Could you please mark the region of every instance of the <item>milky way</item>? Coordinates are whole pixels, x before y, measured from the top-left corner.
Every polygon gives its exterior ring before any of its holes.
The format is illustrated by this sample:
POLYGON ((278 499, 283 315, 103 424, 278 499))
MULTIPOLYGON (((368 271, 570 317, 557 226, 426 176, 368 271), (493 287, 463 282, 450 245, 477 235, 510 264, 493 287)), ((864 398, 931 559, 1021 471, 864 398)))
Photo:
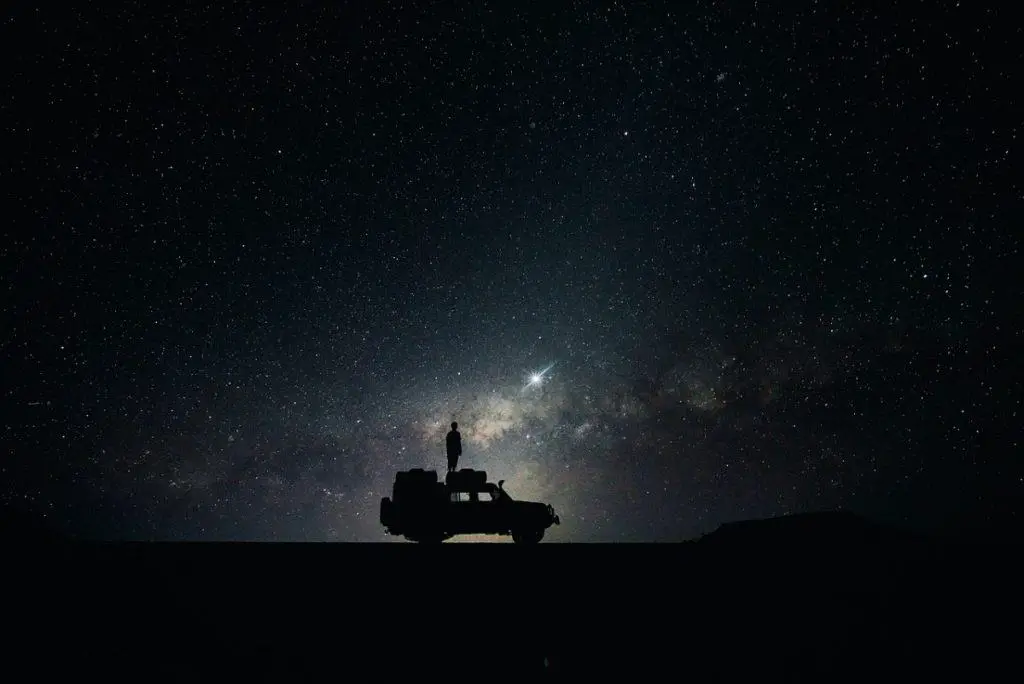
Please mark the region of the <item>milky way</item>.
POLYGON ((542 10, 487 2, 404 8, 173 8, 152 16, 143 8, 11 9, 3 77, 4 173, 11 233, 3 242, 4 504, 29 510, 70 531, 110 538, 387 541, 377 515, 398 468, 444 468, 444 433, 457 420, 465 440, 462 466, 484 469, 514 496, 552 503, 563 519, 552 541, 665 541, 693 538, 732 520, 842 507, 890 522, 932 528, 980 524, 1008 511, 1024 486, 1019 467, 1020 339, 1015 157, 1020 126, 1016 77, 1021 41, 998 11, 944 3, 928 10, 832 10, 819 3, 682 9, 674 3, 551 4, 542 10))

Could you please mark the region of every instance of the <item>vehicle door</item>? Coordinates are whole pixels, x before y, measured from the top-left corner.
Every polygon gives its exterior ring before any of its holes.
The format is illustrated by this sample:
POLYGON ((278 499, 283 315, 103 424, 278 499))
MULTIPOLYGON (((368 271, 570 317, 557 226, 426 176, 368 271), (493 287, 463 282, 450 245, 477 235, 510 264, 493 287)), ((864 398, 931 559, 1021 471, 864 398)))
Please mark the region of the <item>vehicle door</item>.
POLYGON ((489 489, 478 493, 478 502, 474 503, 476 507, 475 512, 478 521, 484 531, 490 533, 497 533, 503 531, 503 527, 501 523, 501 513, 499 503, 496 494, 489 489))
POLYGON ((479 525, 478 521, 477 504, 471 500, 471 495, 467 492, 457 491, 451 493, 449 507, 449 531, 455 533, 473 533, 478 531, 479 525))

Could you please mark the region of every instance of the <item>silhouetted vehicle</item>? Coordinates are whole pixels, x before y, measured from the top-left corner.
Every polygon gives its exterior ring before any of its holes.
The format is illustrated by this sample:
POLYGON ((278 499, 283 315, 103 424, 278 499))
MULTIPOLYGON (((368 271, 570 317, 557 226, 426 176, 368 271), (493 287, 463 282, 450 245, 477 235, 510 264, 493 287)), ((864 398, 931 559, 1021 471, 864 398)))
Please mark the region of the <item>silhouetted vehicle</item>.
POLYGON ((439 482, 437 472, 418 469, 396 473, 392 497, 382 498, 379 518, 388 533, 417 542, 438 543, 460 534, 478 534, 511 535, 515 543, 537 543, 541 541, 547 528, 561 523, 552 506, 543 503, 513 500, 503 489, 503 479, 497 485, 487 482, 486 472, 466 469, 448 473, 445 482, 439 482))

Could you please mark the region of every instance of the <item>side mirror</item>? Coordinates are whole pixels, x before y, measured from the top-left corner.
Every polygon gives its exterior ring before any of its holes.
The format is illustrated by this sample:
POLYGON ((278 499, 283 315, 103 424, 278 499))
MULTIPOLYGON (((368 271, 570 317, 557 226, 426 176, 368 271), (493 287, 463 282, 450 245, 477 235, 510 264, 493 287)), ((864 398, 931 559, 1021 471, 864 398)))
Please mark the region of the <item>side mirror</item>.
POLYGON ((498 488, 503 490, 503 486, 504 480, 499 480, 498 484, 498 488))

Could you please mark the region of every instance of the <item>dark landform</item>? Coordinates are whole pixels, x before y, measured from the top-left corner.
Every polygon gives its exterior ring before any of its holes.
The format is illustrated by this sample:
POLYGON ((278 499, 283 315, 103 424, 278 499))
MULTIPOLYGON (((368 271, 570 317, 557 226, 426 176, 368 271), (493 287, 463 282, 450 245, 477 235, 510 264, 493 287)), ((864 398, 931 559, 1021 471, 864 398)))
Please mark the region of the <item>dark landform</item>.
POLYGON ((825 513, 729 524, 700 539, 678 544, 542 544, 528 548, 509 544, 415 544, 109 543, 62 538, 28 516, 8 515, 2 520, 12 611, 8 613, 9 651, 40 675, 64 673, 139 680, 240 681, 339 679, 424 681, 432 677, 483 678, 502 681, 574 680, 580 677, 661 676, 694 681, 737 681, 748 677, 840 681, 951 676, 994 677, 1013 661, 1022 564, 1012 536, 1005 545, 930 538, 879 526, 847 513, 825 513))

